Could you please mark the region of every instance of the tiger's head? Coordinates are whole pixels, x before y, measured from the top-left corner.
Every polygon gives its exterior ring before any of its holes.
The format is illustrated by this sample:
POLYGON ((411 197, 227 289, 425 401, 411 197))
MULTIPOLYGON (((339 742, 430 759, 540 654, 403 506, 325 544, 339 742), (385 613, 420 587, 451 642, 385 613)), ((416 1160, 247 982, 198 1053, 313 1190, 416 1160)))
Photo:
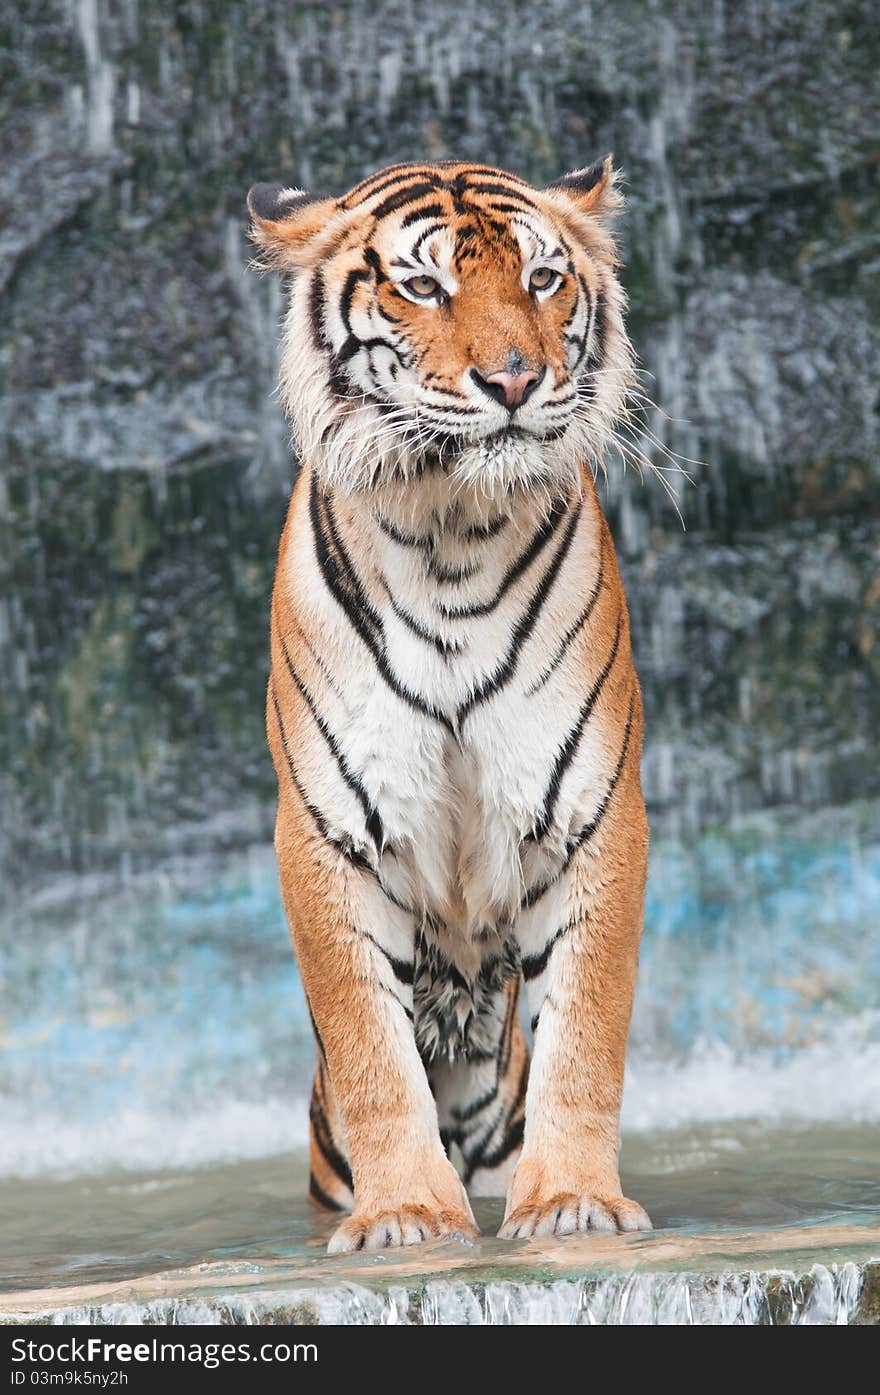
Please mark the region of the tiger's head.
POLYGON ((439 471, 490 496, 519 487, 570 488, 578 480, 581 461, 599 465, 631 380, 633 357, 623 320, 624 295, 615 275, 616 254, 608 223, 621 204, 610 156, 541 190, 495 168, 461 162, 391 165, 339 198, 318 197, 284 186, 257 184, 247 199, 260 265, 294 273, 283 343, 280 387, 299 448, 329 484, 351 492, 439 471))

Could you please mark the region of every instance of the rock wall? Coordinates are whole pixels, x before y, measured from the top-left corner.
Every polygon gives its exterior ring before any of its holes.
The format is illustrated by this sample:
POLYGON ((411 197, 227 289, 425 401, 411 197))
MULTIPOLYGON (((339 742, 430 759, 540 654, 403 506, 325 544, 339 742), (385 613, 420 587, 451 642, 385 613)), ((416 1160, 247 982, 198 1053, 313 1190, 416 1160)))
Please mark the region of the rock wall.
MULTIPOLYGON (((7 889, 48 869, 139 866, 169 846, 221 846, 269 834, 273 780, 262 733, 268 599, 277 538, 294 467, 273 386, 281 288, 248 274, 242 199, 251 181, 287 174, 301 184, 338 191, 375 167, 401 158, 466 154, 545 181, 612 148, 628 176, 629 209, 623 231, 632 331, 645 368, 645 390, 669 415, 650 414, 653 434, 696 464, 694 489, 672 474, 687 533, 659 485, 612 464, 607 501, 627 574, 648 714, 645 777, 655 828, 685 836, 763 805, 824 805, 880 793, 875 734, 880 724, 880 468, 877 461, 880 271, 878 160, 880 35, 868 0, 763 3, 510 0, 503 10, 462 0, 333 4, 246 0, 21 0, 0 10, 0 312, 0 861, 7 889)), ((640 445, 662 466, 663 451, 645 436, 640 445)))

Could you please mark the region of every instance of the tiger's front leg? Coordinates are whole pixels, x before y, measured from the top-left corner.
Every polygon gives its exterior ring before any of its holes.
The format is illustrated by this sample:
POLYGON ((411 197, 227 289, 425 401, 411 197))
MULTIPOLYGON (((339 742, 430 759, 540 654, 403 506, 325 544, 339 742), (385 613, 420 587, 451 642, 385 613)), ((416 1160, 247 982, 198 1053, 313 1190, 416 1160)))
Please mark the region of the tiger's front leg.
POLYGON ((561 878, 523 912, 520 939, 527 1000, 535 1036, 527 1100, 523 1151, 509 1191, 501 1237, 509 1238, 594 1230, 611 1232, 651 1229, 651 1222, 642 1207, 622 1194, 618 1167, 620 1110, 626 1044, 631 1014, 643 910, 647 848, 647 824, 638 781, 636 756, 602 811, 600 836, 594 839, 595 819, 585 827, 586 834, 561 878))
POLYGON ((389 902, 371 876, 325 839, 297 791, 288 785, 281 793, 276 830, 276 844, 284 903, 315 1028, 318 1050, 329 1076, 353 1181, 354 1213, 340 1224, 329 1244, 329 1253, 411 1244, 447 1234, 477 1234, 465 1191, 442 1146, 434 1101, 414 1037, 412 1022, 412 959, 415 940, 406 915, 389 902))

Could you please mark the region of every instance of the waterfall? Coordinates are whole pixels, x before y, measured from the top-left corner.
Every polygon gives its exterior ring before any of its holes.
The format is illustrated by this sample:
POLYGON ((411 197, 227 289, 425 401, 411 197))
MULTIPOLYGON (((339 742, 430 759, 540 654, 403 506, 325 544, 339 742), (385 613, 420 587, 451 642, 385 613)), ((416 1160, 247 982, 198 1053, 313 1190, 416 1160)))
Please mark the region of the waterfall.
POLYGON ((88 153, 95 156, 110 155, 114 145, 114 114, 115 74, 113 66, 104 56, 101 42, 99 0, 77 0, 76 11, 77 28, 84 52, 87 90, 85 109, 88 153))
POLYGON ((45 1313, 54 1323, 266 1324, 284 1322, 325 1325, 845 1325, 877 1321, 880 1298, 880 1263, 861 1266, 849 1261, 841 1265, 814 1264, 808 1273, 750 1271, 703 1275, 640 1272, 550 1283, 503 1281, 473 1284, 457 1281, 428 1282, 415 1290, 393 1285, 379 1292, 356 1284, 245 1295, 69 1307, 45 1313))

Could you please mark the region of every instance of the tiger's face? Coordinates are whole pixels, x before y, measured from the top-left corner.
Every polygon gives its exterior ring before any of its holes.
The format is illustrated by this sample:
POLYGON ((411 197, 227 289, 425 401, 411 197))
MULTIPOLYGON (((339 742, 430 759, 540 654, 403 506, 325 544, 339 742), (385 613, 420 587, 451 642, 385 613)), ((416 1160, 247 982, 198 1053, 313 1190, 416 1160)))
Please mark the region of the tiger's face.
POLYGON ((280 378, 300 449, 334 486, 355 490, 436 471, 492 494, 521 486, 567 487, 577 479, 581 460, 599 462, 627 390, 633 358, 622 319, 623 295, 615 276, 615 249, 606 224, 620 203, 610 158, 540 191, 514 176, 487 167, 459 163, 395 165, 376 174, 339 199, 320 199, 278 186, 256 185, 249 197, 253 236, 267 264, 294 272, 280 378))

